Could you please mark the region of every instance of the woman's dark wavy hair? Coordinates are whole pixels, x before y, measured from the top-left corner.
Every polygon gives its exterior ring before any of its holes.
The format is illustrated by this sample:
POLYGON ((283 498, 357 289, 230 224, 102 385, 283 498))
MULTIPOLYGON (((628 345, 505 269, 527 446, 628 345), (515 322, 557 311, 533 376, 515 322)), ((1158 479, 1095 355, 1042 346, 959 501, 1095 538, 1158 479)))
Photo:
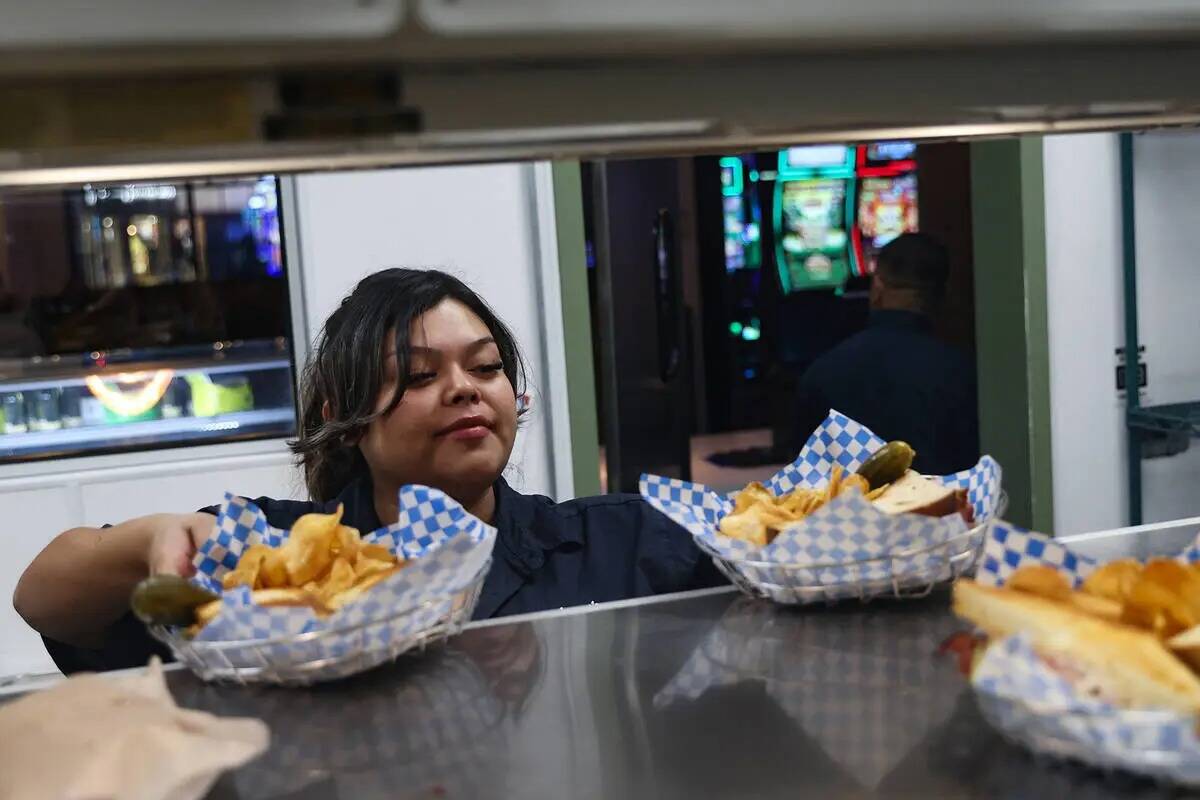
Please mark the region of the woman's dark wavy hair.
POLYGON ((412 322, 447 298, 461 302, 483 321, 498 346, 505 373, 519 398, 525 392, 526 368, 513 335, 482 298, 460 280, 441 271, 396 268, 379 271, 361 280, 326 321, 305 367, 301 383, 302 414, 298 439, 289 444, 304 472, 307 490, 314 501, 328 501, 368 469, 357 443, 369 423, 396 408, 406 390, 410 356, 410 333, 412 322), (385 377, 384 344, 389 333, 394 338, 398 381, 393 397, 382 412, 374 410, 385 377), (324 418, 323 407, 328 403, 329 419, 324 418))

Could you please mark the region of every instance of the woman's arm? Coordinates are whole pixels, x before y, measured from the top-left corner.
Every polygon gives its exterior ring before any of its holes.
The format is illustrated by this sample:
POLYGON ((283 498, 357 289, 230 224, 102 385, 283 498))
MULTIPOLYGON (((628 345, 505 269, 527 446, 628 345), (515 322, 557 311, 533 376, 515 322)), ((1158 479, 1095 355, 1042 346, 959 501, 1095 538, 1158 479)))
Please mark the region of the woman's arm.
POLYGON ((210 514, 157 514, 134 519, 109 528, 75 528, 58 535, 28 566, 14 591, 14 608, 36 631, 51 639, 76 646, 94 648, 102 646, 106 629, 128 611, 130 595, 136 583, 150 574, 192 574, 191 559, 197 545, 209 536, 215 521, 210 514))

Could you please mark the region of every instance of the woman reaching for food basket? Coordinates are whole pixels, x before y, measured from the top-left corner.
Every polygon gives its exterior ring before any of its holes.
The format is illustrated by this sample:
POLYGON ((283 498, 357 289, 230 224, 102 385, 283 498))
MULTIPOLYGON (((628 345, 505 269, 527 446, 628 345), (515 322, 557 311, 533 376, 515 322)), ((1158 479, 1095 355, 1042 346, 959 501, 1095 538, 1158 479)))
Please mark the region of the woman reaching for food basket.
MULTIPOLYGON (((493 558, 474 617, 486 618, 719 585, 723 579, 689 534, 635 496, 609 495, 557 503, 545 497, 518 494, 502 477, 513 448, 525 382, 524 364, 512 333, 480 297, 458 279, 435 270, 388 269, 364 278, 328 319, 303 376, 301 431, 292 447, 304 472, 310 501, 254 499, 272 526, 286 530, 303 514, 344 509, 343 522, 365 533, 398 520, 398 488, 409 483, 439 488, 499 531, 493 558)), ((13 597, 17 610, 43 637, 50 653, 63 672, 140 666, 153 654, 170 657, 128 610, 132 587, 149 574, 190 575, 194 551, 213 531, 216 507, 189 514, 152 514, 102 529, 78 528, 61 533, 28 566, 13 597)))

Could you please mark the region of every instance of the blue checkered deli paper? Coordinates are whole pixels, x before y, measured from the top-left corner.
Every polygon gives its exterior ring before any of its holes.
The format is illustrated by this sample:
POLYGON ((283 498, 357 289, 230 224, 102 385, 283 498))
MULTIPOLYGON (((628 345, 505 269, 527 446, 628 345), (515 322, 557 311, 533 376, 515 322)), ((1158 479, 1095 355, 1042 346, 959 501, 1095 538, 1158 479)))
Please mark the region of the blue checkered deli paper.
POLYGON ((496 530, 468 513, 461 505, 437 489, 413 485, 399 490, 399 522, 362 535, 363 542, 382 545, 408 562, 405 567, 329 616, 319 617, 310 608, 255 605, 247 586, 221 592, 221 578, 236 566, 241 555, 252 545, 280 546, 290 533, 270 527, 263 512, 249 501, 227 493, 211 536, 197 549, 195 583, 222 595, 223 610, 191 640, 175 629, 151 629, 171 647, 179 659, 203 677, 249 682, 305 684, 336 679, 375 667, 432 638, 449 633, 470 618, 494 548, 496 530))
MULTIPOLYGON (((1119 769, 1164 781, 1200 786, 1200 745, 1194 716, 1169 711, 1121 709, 1089 696, 1072 685, 1039 658, 1025 636, 1016 635, 992 644, 975 668, 970 679, 984 718, 1005 736, 1034 751, 1056 757, 1073 760, 1104 769, 1119 769)), ((1017 568, 1034 565, 1049 565, 1062 573, 1076 588, 1098 565, 1095 560, 1073 552, 1047 536, 998 522, 990 532, 975 579, 982 585, 1003 586, 1017 568)), ((1175 557, 1184 563, 1200 562, 1200 537, 1175 557)))
MULTIPOLYGON (((903 596, 924 593, 934 585, 954 578, 973 568, 990 525, 1001 510, 1001 467, 988 455, 969 470, 937 478, 945 484, 966 490, 976 518, 972 528, 957 514, 936 518, 912 514, 888 515, 856 491, 844 493, 804 519, 786 528, 765 548, 719 534, 719 521, 733 509, 732 496, 714 492, 702 485, 654 475, 642 475, 639 491, 649 504, 689 531, 727 576, 745 592, 784 604, 800 604, 882 596, 903 596)), ((834 410, 809 438, 798 457, 764 484, 776 497, 799 487, 820 488, 827 484, 836 465, 853 474, 885 442, 863 425, 834 410)))

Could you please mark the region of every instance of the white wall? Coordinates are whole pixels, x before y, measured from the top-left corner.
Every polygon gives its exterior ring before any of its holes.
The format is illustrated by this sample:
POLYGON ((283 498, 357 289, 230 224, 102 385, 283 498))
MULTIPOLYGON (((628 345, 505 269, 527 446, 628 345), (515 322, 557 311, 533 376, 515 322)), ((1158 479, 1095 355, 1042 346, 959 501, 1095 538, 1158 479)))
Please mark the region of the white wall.
POLYGON ((1048 137, 1044 141, 1044 164, 1048 309, 1055 534, 1064 535, 1116 527, 1127 520, 1124 407, 1115 390, 1114 349, 1123 343, 1119 170, 1117 138, 1107 133, 1048 137))
POLYGON ((331 311, 363 276, 386 267, 436 267, 455 274, 480 293, 512 329, 529 363, 533 407, 522 428, 506 477, 517 490, 556 496, 570 483, 570 453, 552 446, 552 400, 560 400, 565 384, 556 397, 548 379, 547 358, 563 359, 561 334, 549 341, 543 319, 562 314, 557 292, 542 292, 542 265, 557 269, 556 257, 541 245, 532 165, 500 164, 318 174, 296 177, 295 186, 306 314, 312 338, 331 311))
MULTIPOLYGON (((1049 317, 1055 533, 1063 535, 1120 526, 1129 520, 1123 404, 1115 390, 1115 349, 1124 343, 1119 163, 1117 137, 1109 133, 1048 137, 1044 144, 1048 308, 1049 317)), ((1150 380, 1141 402, 1156 404, 1200 399, 1200 341, 1191 299, 1200 296, 1200 276, 1193 239, 1200 215, 1200 134, 1171 132, 1136 135, 1134 156, 1140 339, 1145 348, 1150 380)), ((1200 514, 1200 442, 1193 440, 1191 450, 1179 456, 1143 461, 1143 517, 1148 523, 1200 514)))
POLYGON ((16 614, 10 601, 22 571, 58 532, 83 525, 98 526, 150 513, 190 511, 219 502, 227 490, 249 496, 297 497, 300 487, 283 441, 270 441, 241 446, 214 446, 55 462, 57 470, 34 476, 0 481, 0 516, 5 522, 0 554, 0 676, 56 670, 38 635, 16 614))
MULTIPOLYGON (((1158 404, 1200 400, 1200 328, 1196 316, 1196 304, 1200 296, 1200 254, 1196 238, 1200 225, 1200 132, 1159 132, 1134 137, 1135 188, 1140 339, 1146 348, 1149 382, 1145 403, 1158 404)), ((1200 440, 1193 439, 1189 450, 1179 456, 1145 461, 1143 476, 1144 518, 1149 522, 1195 516, 1200 512, 1200 440)))

